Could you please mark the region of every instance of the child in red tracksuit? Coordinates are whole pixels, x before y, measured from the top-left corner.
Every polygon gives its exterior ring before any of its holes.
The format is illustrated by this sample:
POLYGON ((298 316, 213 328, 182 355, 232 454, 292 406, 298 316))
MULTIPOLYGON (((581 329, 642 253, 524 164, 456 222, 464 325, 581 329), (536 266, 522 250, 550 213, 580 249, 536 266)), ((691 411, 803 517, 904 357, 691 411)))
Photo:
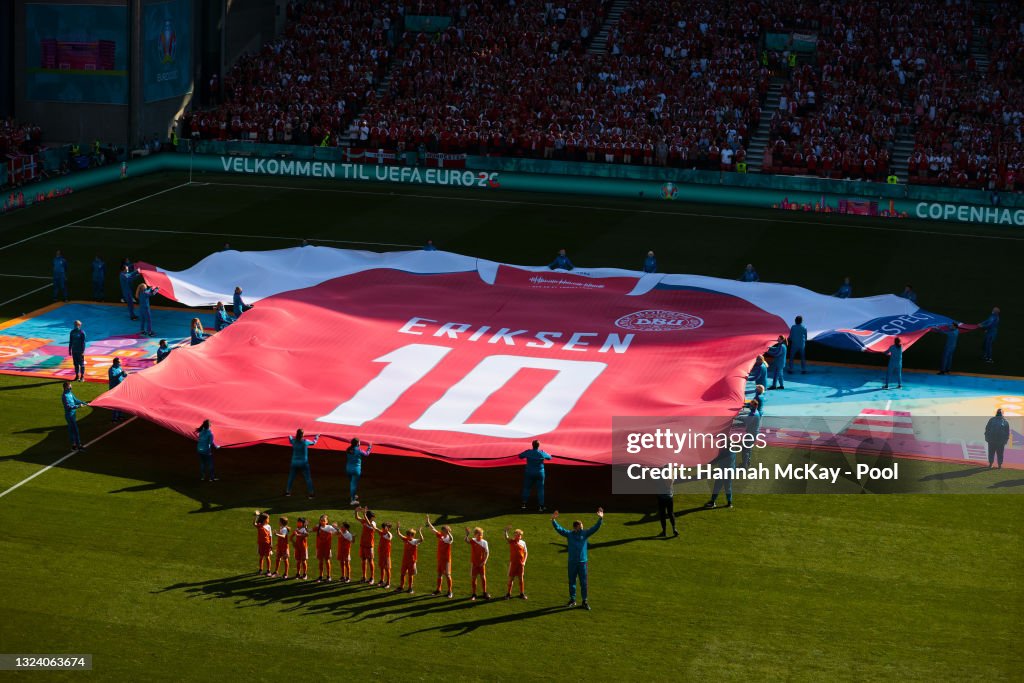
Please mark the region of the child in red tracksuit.
POLYGON ((253 525, 257 531, 258 569, 257 574, 264 574, 269 577, 271 573, 270 557, 272 548, 272 530, 269 524, 269 515, 256 510, 253 525))

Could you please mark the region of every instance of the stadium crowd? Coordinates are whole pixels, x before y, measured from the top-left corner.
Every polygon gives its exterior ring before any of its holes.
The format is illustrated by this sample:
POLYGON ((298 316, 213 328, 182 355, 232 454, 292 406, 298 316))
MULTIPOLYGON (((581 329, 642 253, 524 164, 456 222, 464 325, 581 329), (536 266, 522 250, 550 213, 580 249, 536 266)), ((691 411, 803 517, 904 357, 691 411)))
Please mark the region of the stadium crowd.
MULTIPOLYGON (((629 1, 618 20, 605 25, 612 0, 407 0, 290 0, 284 32, 253 54, 242 56, 223 80, 210 85, 216 104, 185 114, 181 133, 195 138, 309 145, 341 144, 400 152, 410 150, 745 171, 750 139, 765 119, 768 137, 761 172, 883 181, 894 176, 915 183, 1010 191, 1024 188, 1024 5, 1006 0, 979 7, 965 0, 896 0, 879 4, 807 0, 719 3, 709 0, 629 1), (765 32, 804 32, 815 44, 813 52, 765 50, 765 32), (897 140, 914 141, 906 168, 893 166, 897 140), (444 17, 428 31, 405 21, 411 14, 444 17), (772 78, 782 78, 778 104, 763 112, 772 78), (591 49, 601 29, 608 29, 603 50, 591 49)), ((0 151, 39 146, 40 129, 3 120, 0 124, 0 151)))

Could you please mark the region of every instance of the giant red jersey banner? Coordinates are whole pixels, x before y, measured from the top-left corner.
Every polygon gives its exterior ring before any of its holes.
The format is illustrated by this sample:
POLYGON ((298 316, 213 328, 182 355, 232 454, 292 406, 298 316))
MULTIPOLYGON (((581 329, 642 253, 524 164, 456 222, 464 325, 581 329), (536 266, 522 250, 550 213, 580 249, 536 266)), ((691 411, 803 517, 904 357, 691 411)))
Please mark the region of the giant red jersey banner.
POLYGON ((736 282, 698 276, 655 274, 609 269, 566 272, 496 263, 445 252, 401 252, 382 254, 314 247, 263 252, 220 252, 177 274, 142 264, 140 271, 167 296, 192 306, 229 302, 237 284, 257 306, 201 345, 179 349, 161 364, 134 375, 92 404, 132 412, 189 437, 204 419, 211 419, 219 445, 235 446, 262 442, 281 443, 298 428, 323 435, 321 447, 342 449, 354 435, 389 452, 433 457, 471 466, 508 465, 536 437, 562 462, 605 465, 611 461, 611 416, 701 416, 734 414, 743 402, 744 383, 752 362, 801 313, 809 323, 809 338, 852 348, 886 347, 895 334, 911 341, 929 328, 950 322, 893 295, 843 301, 789 285, 736 282))

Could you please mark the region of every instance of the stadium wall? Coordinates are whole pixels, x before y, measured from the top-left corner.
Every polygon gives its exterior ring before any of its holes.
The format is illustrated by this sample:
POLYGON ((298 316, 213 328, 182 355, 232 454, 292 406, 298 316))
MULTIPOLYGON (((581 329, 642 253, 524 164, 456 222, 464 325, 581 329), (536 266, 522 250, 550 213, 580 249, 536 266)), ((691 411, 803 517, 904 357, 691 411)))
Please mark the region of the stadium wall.
MULTIPOLYGON (((164 153, 125 163, 55 178, 27 187, 30 196, 23 197, 25 206, 129 177, 160 171, 187 171, 200 176, 207 174, 322 179, 345 183, 400 184, 467 189, 484 194, 521 191, 587 195, 763 208, 776 208, 809 213, 817 203, 836 210, 852 200, 842 195, 792 190, 678 183, 671 181, 549 175, 512 172, 357 164, 324 159, 300 159, 283 157, 175 154, 164 153)), ((958 201, 955 190, 950 190, 946 201, 903 199, 887 199, 886 209, 896 215, 922 219, 1024 228, 1024 208, 986 206, 958 201)))
MULTIPOLYGON (((28 41, 37 40, 44 36, 33 32, 27 24, 28 19, 27 6, 34 3, 27 0, 14 0, 14 72, 17 76, 14 95, 14 111, 17 119, 39 125, 50 140, 87 142, 97 138, 104 142, 114 142, 122 145, 126 143, 129 120, 128 106, 117 104, 80 101, 74 103, 75 116, 68 116, 69 101, 29 98, 29 69, 37 66, 28 63, 28 41)), ((87 8, 91 6, 122 8, 128 9, 129 0, 61 0, 60 5, 87 8)), ((128 35, 127 12, 123 28, 124 40, 128 35)), ((41 4, 59 4, 53 2, 41 4)))
POLYGON ((14 89, 14 111, 17 118, 41 126, 48 142, 73 142, 87 145, 96 140, 130 149, 155 135, 166 141, 173 120, 191 100, 196 69, 197 0, 14 0, 14 73, 19 74, 14 89), (37 61, 43 41, 81 40, 81 33, 116 42, 117 63, 110 75, 92 76, 89 69, 60 68, 42 72, 37 61), (59 20, 40 22, 40 11, 55 12, 59 20), (78 17, 91 23, 81 28, 73 26, 78 17))

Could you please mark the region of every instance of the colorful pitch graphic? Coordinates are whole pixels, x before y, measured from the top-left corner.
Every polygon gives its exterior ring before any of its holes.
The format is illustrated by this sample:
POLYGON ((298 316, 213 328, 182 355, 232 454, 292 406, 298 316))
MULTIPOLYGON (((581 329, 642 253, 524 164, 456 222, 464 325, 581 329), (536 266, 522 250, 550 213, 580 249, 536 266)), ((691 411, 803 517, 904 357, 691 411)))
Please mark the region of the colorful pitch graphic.
MULTIPOLYGON (((0 373, 19 376, 29 376, 71 380, 74 376, 71 358, 68 354, 68 339, 75 320, 81 320, 87 337, 85 353, 87 381, 106 382, 108 369, 114 357, 120 357, 126 370, 130 373, 148 368, 155 364, 159 339, 166 338, 170 347, 186 342, 190 323, 198 312, 185 310, 153 308, 154 331, 160 336, 150 338, 139 334, 138 322, 129 320, 124 306, 115 304, 71 303, 57 304, 9 321, 0 326, 0 373)), ((209 311, 201 313, 204 323, 210 324, 209 311)))

